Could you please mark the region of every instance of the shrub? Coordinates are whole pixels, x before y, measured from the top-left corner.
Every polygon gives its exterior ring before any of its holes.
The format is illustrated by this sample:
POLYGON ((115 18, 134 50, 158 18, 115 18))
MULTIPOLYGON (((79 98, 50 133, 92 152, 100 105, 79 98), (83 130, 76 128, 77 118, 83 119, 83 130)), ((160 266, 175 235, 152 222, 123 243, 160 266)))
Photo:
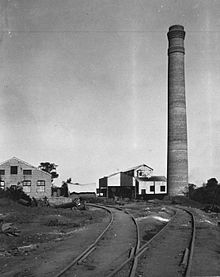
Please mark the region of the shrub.
POLYGON ((6 198, 10 199, 14 201, 19 201, 17 200, 22 199, 28 201, 30 204, 31 202, 31 198, 23 191, 22 187, 18 186, 14 186, 16 185, 10 187, 5 190, 0 189, 0 198, 6 198))

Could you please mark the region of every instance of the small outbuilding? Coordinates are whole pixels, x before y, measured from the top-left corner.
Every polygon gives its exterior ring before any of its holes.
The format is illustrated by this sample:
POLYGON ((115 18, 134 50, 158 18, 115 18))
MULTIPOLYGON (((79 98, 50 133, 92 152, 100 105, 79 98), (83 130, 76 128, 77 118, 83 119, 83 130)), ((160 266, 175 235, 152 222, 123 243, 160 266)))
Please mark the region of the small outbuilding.
POLYGON ((163 198, 167 193, 167 181, 165 176, 152 176, 148 178, 138 178, 138 196, 144 199, 163 198))

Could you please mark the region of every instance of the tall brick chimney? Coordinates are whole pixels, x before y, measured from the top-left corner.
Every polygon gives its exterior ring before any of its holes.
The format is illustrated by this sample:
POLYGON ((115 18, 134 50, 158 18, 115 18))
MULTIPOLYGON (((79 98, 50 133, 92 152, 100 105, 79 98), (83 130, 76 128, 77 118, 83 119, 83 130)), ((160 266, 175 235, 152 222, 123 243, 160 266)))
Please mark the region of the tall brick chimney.
POLYGON ((185 55, 184 42, 185 34, 184 27, 180 25, 175 25, 170 27, 167 35, 169 43, 168 54, 168 130, 167 169, 168 195, 171 196, 181 195, 183 191, 184 187, 188 185, 188 164, 187 141, 187 127, 186 112, 185 89, 184 62, 184 53, 185 55))

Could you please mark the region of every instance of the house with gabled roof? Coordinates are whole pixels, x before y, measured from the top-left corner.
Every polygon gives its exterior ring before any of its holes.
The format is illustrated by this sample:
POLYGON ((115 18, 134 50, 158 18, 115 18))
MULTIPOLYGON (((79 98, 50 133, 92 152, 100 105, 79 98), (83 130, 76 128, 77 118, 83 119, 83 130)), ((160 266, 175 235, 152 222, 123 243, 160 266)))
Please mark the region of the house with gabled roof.
POLYGON ((99 185, 98 194, 105 197, 112 198, 116 196, 119 197, 134 199, 142 198, 143 199, 157 198, 161 198, 167 194, 167 184, 165 176, 153 176, 153 169, 145 164, 141 164, 125 170, 111 174, 112 175, 105 176, 99 179, 99 185))
POLYGON ((31 197, 39 198, 50 197, 51 195, 51 189, 52 185, 51 178, 51 174, 40 169, 30 164, 15 157, 13 157, 5 162, 0 163, 0 188, 5 190, 5 189, 10 187, 14 185, 22 186, 24 192, 31 197))

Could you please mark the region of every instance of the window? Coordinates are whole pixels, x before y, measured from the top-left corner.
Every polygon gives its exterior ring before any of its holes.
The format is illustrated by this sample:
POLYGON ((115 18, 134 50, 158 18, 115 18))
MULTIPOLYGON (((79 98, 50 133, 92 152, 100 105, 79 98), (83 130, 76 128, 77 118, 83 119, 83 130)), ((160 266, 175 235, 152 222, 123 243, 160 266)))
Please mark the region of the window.
POLYGON ((11 174, 17 174, 17 173, 18 169, 17 171, 18 167, 16 166, 11 166, 10 171, 11 174))
POLYGON ((146 189, 141 189, 141 194, 144 195, 146 194, 146 189))
POLYGON ((155 188, 154 185, 151 185, 150 188, 150 192, 154 192, 155 188))
POLYGON ((137 170, 138 177, 149 177, 149 173, 150 174, 148 171, 144 170, 139 170, 138 172, 137 170))
POLYGON ((5 175, 5 170, 1 169, 0 170, 0 175, 5 175))
POLYGON ((0 181, 0 189, 5 190, 5 182, 4 181, 0 181))
POLYGON ((31 181, 27 180, 26 180, 22 182, 23 190, 25 193, 30 193, 31 191, 31 181))
POLYGON ((45 192, 45 181, 43 180, 38 180, 37 183, 37 192, 45 192))
POLYGON ((165 186, 160 186, 160 190, 161 192, 165 192, 165 186))
POLYGON ((26 175, 32 175, 32 170, 26 169, 27 170, 23 170, 23 174, 26 175))

